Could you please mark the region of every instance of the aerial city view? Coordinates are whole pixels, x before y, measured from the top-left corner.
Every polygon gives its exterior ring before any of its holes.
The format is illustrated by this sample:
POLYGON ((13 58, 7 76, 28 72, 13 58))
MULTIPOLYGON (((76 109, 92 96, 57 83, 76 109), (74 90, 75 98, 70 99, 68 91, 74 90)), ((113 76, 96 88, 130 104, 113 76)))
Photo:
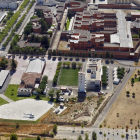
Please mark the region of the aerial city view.
POLYGON ((140 0, 0 0, 0 140, 93 140, 140 140, 140 58, 140 0))

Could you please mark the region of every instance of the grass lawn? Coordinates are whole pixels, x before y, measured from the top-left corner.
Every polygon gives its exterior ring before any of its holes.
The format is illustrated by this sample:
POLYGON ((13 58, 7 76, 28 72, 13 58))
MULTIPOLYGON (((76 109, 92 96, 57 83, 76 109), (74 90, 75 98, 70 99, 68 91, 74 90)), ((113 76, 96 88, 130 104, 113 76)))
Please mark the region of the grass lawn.
POLYGON ((56 99, 52 100, 48 98, 50 97, 46 97, 45 95, 40 95, 38 99, 37 96, 35 95, 33 95, 29 97, 26 97, 22 96, 24 97, 20 96, 18 98, 17 93, 17 92, 19 85, 15 85, 9 84, 9 85, 6 91, 5 92, 5 96, 6 96, 11 99, 11 100, 16 101, 29 98, 36 99, 37 99, 48 101, 56 102, 56 99))
POLYGON ((7 104, 8 102, 0 97, 0 105, 7 104))
POLYGON ((68 30, 70 24, 71 18, 70 20, 68 19, 67 18, 66 26, 65 30, 68 30))
POLYGON ((58 85, 74 86, 78 86, 78 73, 79 69, 70 69, 62 68, 59 80, 58 85))

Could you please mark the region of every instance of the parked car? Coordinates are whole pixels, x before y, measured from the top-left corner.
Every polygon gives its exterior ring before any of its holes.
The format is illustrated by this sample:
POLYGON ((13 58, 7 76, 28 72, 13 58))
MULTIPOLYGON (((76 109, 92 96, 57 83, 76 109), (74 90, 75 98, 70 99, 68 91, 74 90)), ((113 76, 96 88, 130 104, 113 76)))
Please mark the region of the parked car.
POLYGON ((61 95, 58 100, 61 102, 64 102, 64 99, 61 95))
POLYGON ((60 111, 61 110, 57 109, 56 108, 55 113, 59 113, 60 111))

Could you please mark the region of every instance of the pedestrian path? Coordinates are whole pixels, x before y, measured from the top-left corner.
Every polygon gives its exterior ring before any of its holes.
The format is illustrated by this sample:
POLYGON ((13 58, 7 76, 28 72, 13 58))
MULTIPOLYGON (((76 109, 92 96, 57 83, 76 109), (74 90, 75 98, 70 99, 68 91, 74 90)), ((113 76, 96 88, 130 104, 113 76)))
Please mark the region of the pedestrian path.
POLYGON ((10 103, 13 102, 14 102, 14 101, 2 94, 0 94, 0 97, 4 99, 5 100, 10 103))

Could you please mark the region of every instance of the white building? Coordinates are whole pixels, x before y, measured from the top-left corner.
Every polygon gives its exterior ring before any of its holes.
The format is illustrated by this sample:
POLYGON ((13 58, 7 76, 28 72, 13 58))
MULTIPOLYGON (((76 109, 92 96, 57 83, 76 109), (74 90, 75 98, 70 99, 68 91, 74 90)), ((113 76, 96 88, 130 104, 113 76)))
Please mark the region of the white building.
POLYGON ((120 81, 120 79, 118 79, 117 71, 117 67, 116 66, 113 70, 113 84, 118 84, 120 81))
POLYGON ((16 9, 18 4, 17 5, 17 0, 0 0, 0 8, 5 8, 12 9, 16 9))
POLYGON ((101 80, 102 70, 101 59, 99 58, 94 59, 96 58, 89 58, 87 62, 86 69, 86 88, 87 90, 91 90, 97 88, 101 88, 101 80))
POLYGON ((78 92, 86 92, 86 84, 85 73, 83 72, 79 72, 78 75, 78 92))
POLYGON ((1 70, 0 73, 0 89, 2 87, 9 74, 9 70, 1 70))

